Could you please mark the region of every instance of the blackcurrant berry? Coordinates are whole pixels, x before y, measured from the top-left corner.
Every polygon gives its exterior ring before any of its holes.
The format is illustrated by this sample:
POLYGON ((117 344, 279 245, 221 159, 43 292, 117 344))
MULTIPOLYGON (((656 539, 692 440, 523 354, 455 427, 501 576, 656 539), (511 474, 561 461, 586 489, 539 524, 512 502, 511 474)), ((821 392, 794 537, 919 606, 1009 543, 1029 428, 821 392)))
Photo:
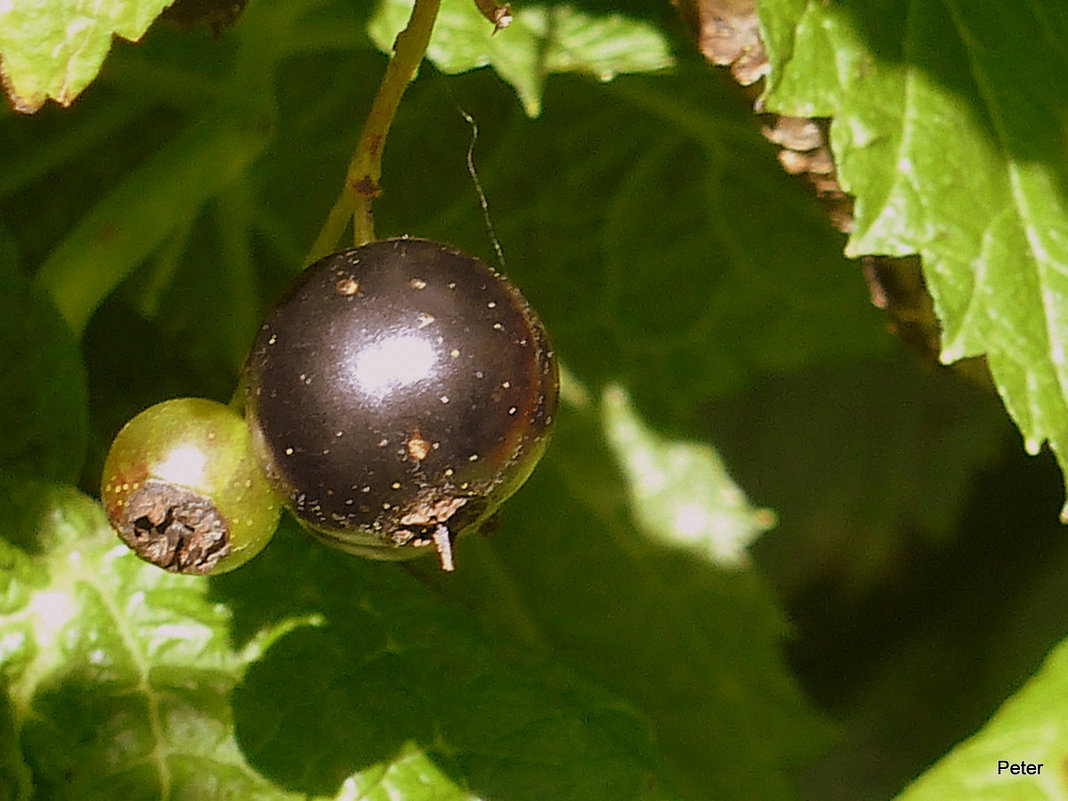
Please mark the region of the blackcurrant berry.
POLYGON ((276 529, 283 504, 268 482, 251 447, 249 433, 242 416, 224 404, 199 398, 181 398, 154 405, 128 422, 115 437, 105 461, 102 483, 102 501, 110 523, 124 542, 143 559, 172 572, 206 575, 228 571, 248 561, 265 547, 276 529))
POLYGON ((452 569, 451 540, 464 529, 479 527, 527 479, 544 450, 558 399, 558 367, 542 324, 516 288, 484 263, 451 247, 423 239, 399 238, 376 242, 328 256, 309 267, 261 326, 246 366, 246 417, 268 474, 299 520, 330 545, 373 558, 404 559, 437 548, 444 569, 452 569))

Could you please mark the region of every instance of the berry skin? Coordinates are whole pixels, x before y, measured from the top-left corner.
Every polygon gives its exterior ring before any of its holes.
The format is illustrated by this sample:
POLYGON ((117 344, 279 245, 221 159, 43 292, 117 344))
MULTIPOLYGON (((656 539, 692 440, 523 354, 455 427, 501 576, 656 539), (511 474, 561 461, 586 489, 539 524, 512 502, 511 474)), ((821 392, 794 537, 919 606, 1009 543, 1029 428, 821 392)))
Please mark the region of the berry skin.
POLYGON ((307 269, 262 325, 246 365, 246 418, 267 473, 298 519, 325 542, 350 552, 379 559, 404 559, 436 549, 444 569, 452 570, 451 542, 463 529, 477 529, 526 480, 544 451, 558 400, 558 368, 543 326, 517 289, 483 262, 445 245, 421 239, 400 238, 380 241, 325 257, 307 269))
POLYGON ((228 406, 205 399, 181 398, 154 405, 128 422, 115 437, 105 461, 101 496, 109 521, 122 540, 143 559, 172 572, 205 575, 229 571, 249 561, 267 545, 276 529, 283 505, 259 467, 243 418, 228 406))

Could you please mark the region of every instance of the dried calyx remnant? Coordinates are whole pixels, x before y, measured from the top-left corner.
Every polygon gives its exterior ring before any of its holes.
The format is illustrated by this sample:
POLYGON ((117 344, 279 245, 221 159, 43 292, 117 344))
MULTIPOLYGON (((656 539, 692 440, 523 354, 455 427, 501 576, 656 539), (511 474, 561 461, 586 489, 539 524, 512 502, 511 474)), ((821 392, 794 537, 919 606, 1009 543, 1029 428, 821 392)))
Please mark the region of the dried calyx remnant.
POLYGON ((481 14, 489 21, 494 24, 494 34, 506 28, 513 21, 510 4, 499 4, 494 0, 474 0, 475 5, 481 14))
MULTIPOLYGON (((829 143, 830 120, 823 118, 800 118, 765 113, 762 103, 763 80, 771 68, 760 33, 755 0, 673 0, 701 53, 712 64, 729 68, 733 77, 746 90, 754 104, 755 111, 765 117, 764 136, 780 147, 779 160, 786 173, 805 177, 826 209, 832 224, 843 233, 851 233, 854 223, 854 200, 840 185, 829 143)), ((922 275, 920 259, 915 256, 899 258, 875 255, 861 259, 873 304, 887 313, 890 328, 932 365, 938 363, 940 328, 922 275)), ((965 371, 981 379, 986 370, 976 371, 970 367, 965 371)))
POLYGON ((714 65, 728 67, 735 80, 749 92, 756 111, 766 118, 764 133, 768 139, 781 147, 779 159, 784 169, 792 175, 803 175, 810 181, 818 196, 827 206, 832 221, 838 229, 848 233, 853 223, 853 200, 839 185, 828 141, 829 120, 819 118, 799 118, 765 113, 762 103, 763 80, 771 68, 760 34, 755 0, 673 0, 703 56, 714 65))
POLYGON ((216 507, 208 498, 191 490, 162 481, 148 480, 129 500, 116 527, 122 540, 143 559, 169 571, 190 574, 209 574, 220 559, 230 553, 230 539, 228 526, 216 507))

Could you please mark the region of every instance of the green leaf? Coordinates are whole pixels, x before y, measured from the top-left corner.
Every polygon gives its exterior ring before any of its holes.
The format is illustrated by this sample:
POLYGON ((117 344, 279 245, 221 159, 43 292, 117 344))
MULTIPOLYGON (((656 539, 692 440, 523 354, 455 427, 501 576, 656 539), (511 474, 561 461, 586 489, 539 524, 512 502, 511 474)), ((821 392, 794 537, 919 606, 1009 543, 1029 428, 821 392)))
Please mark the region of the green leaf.
POLYGON ((976 801, 1050 801, 1061 797, 1064 778, 1064 754, 1068 746, 1068 643, 1061 643, 1049 655, 1039 670, 1024 687, 1006 701, 981 730, 957 747, 897 797, 897 801, 940 801, 947 799, 967 798, 976 801), (1017 767, 1022 762, 1042 765, 1041 772, 1012 774, 1008 769, 998 771, 1001 760, 1017 767))
POLYGON ((0 446, 0 472, 21 472, 61 481, 73 481, 79 476, 88 440, 88 405, 85 371, 76 341, 47 295, 33 289, 15 267, 14 259, 0 253, 0 339, 4 344, 0 351, 0 429, 4 433, 0 446))
POLYGON ((88 7, 77 0, 18 0, 0 6, 0 72, 10 100, 18 111, 33 113, 49 98, 67 107, 94 80, 110 48, 113 34, 131 40, 139 40, 154 19, 173 0, 106 0, 88 7))
MULTIPOLYGON (((460 594, 493 627, 562 659, 628 700, 653 723, 671 782, 687 797, 732 800, 793 798, 788 769, 825 747, 829 733, 784 666, 780 649, 786 630, 784 612, 758 572, 745 566, 724 570, 690 545, 666 544, 660 522, 650 532, 643 523, 651 517, 641 507, 649 497, 635 496, 613 462, 612 451, 599 432, 617 429, 619 410, 588 401, 562 408, 547 458, 525 487, 501 510, 501 528, 494 536, 458 542, 458 572, 442 591, 460 594)), ((674 483, 653 499, 658 505, 673 501, 679 509, 700 504, 717 490, 707 473, 674 483)))
POLYGON ((943 328, 941 358, 945 363, 985 353, 1002 398, 1032 454, 1047 440, 1064 468, 1068 463, 1068 285, 1068 185, 1064 169, 1064 109, 1068 104, 1068 88, 1062 78, 1068 66, 1068 15, 1055 6, 897 0, 866 8, 769 0, 759 4, 773 70, 765 99, 769 110, 796 115, 833 117, 831 138, 841 183, 856 199, 856 223, 847 254, 922 255, 925 275, 943 328), (1025 41, 1040 57, 1021 56, 1020 43, 1025 41))
POLYGON ((743 491, 732 481, 725 465, 716 451, 705 444, 667 441, 644 424, 622 387, 611 386, 605 389, 602 400, 606 437, 626 478, 634 516, 644 530, 668 543, 694 549, 725 568, 745 563, 745 549, 754 540, 776 524, 775 512, 751 507, 743 491))
POLYGON ((348 779, 343 783, 341 792, 337 795, 337 801, 394 801, 399 798, 408 801, 478 801, 478 797, 456 785, 433 761, 424 751, 413 744, 409 744, 391 760, 348 779))
MULTIPOLYGON (((551 73, 581 72, 607 82, 619 74, 653 72, 672 66, 673 59, 667 39, 663 33, 648 23, 617 14, 592 15, 569 4, 516 4, 511 25, 496 33, 471 0, 443 0, 427 56, 437 68, 448 74, 456 74, 489 65, 516 90, 527 114, 532 117, 539 115, 546 81, 551 73)), ((382 52, 390 53, 397 34, 405 27, 411 8, 410 0, 383 0, 367 29, 382 52)))
POLYGON ((3 797, 28 798, 31 784, 39 796, 58 799, 134 799, 230 797, 271 800, 288 798, 248 768, 235 743, 227 695, 257 648, 239 654, 229 648, 227 611, 206 599, 207 583, 194 578, 174 576, 139 561, 117 541, 95 503, 72 491, 25 483, 6 486, 0 506, 8 539, 33 542, 33 557, 1 539, 5 604, 0 619, 0 671, 4 675, 9 702, 3 725, 17 734, 17 745, 6 745, 0 758, 3 797))
POLYGON ((292 790, 344 798, 395 790, 404 798, 445 797, 483 797, 585 799, 643 798, 658 765, 644 721, 613 696, 544 661, 510 665, 481 643, 466 611, 449 606, 394 565, 379 565, 333 553, 292 534, 235 581, 217 583, 169 574, 140 561, 115 539, 96 504, 72 491, 22 483, 6 486, 0 509, 10 540, 28 543, 29 552, 0 539, 0 667, 11 703, 2 724, 17 733, 17 746, 0 748, 0 790, 18 799, 32 787, 49 798, 112 799, 118 790, 131 799, 224 797, 286 800, 292 790), (250 641, 238 652, 230 644, 231 611, 252 625, 250 641), (224 593, 239 588, 229 607, 208 598, 211 586, 224 593))
POLYGON ((629 706, 549 660, 523 658, 507 662, 488 645, 466 609, 448 603, 397 565, 373 563, 326 549, 293 532, 280 532, 268 550, 253 563, 216 583, 232 607, 240 630, 252 633, 275 619, 321 614, 323 626, 295 631, 277 643, 247 673, 233 698, 238 735, 247 756, 260 772, 287 788, 315 794, 330 793, 356 770, 360 787, 384 780, 394 784, 402 797, 422 797, 427 776, 447 798, 462 788, 476 797, 520 799, 623 799, 643 797, 659 767, 646 724, 629 706), (292 586, 292 592, 278 593, 279 586, 292 586))

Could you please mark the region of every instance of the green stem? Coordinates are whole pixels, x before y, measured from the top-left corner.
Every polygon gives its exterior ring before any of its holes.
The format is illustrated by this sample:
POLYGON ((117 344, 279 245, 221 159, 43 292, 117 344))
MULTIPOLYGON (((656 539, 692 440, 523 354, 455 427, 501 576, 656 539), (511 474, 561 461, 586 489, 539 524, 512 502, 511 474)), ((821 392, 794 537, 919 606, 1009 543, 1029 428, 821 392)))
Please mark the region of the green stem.
POLYGON ((394 44, 394 53, 387 66, 348 169, 344 186, 307 258, 308 264, 334 251, 352 215, 355 246, 361 245, 374 240, 372 201, 380 193, 381 157, 386 137, 403 94, 425 54, 439 9, 441 0, 415 0, 407 26, 398 36, 394 44))

